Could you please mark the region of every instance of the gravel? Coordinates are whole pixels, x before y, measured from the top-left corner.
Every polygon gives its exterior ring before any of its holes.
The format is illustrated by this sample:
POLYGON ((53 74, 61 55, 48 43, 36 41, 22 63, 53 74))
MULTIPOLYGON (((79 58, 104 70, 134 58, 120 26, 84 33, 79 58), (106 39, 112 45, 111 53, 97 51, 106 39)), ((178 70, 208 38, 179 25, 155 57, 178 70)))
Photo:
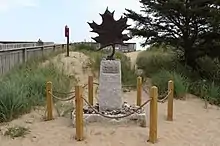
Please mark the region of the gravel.
MULTIPOLYGON (((134 106, 130 105, 126 102, 124 102, 122 106, 122 109, 120 110, 103 111, 100 113, 107 115, 125 115, 130 113, 133 112, 139 108, 139 106, 134 106)), ((86 106, 83 108, 84 114, 95 114, 96 112, 91 108, 87 106, 86 106)), ((92 107, 95 109, 98 111, 99 111, 99 104, 97 103, 92 107)), ((135 113, 138 113, 139 114, 144 112, 143 108, 139 110, 135 113)))

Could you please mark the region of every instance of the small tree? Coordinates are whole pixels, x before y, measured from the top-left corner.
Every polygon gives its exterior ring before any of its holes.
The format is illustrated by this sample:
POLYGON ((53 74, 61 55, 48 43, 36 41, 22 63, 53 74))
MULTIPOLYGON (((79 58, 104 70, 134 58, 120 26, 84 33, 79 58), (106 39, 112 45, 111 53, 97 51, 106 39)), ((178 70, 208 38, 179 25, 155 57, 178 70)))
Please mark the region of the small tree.
POLYGON ((135 27, 130 29, 134 36, 140 36, 146 38, 146 42, 141 45, 158 44, 164 44, 173 46, 177 49, 183 50, 184 54, 184 59, 188 65, 192 67, 196 67, 196 58, 206 55, 213 57, 220 57, 220 4, 219 0, 139 0, 142 5, 142 13, 137 13, 131 10, 127 9, 125 15, 136 23, 135 27))

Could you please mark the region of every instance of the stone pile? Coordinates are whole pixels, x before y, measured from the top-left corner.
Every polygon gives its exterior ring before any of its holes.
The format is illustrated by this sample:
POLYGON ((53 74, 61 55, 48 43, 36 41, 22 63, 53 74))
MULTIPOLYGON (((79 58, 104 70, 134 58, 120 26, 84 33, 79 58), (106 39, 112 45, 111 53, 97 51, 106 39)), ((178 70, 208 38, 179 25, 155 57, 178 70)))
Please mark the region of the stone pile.
MULTIPOLYGON (((121 109, 115 110, 111 110, 101 111, 102 114, 109 115, 125 115, 135 111, 140 107, 138 106, 134 106, 130 105, 126 102, 124 102, 121 109)), ((84 114, 96 114, 94 110, 90 107, 86 106, 83 108, 84 114)), ((96 111, 100 111, 99 109, 99 105, 97 102, 94 107, 93 105, 93 107, 96 111)), ((136 112, 135 113, 139 114, 144 112, 143 108, 141 109, 140 109, 136 112)))

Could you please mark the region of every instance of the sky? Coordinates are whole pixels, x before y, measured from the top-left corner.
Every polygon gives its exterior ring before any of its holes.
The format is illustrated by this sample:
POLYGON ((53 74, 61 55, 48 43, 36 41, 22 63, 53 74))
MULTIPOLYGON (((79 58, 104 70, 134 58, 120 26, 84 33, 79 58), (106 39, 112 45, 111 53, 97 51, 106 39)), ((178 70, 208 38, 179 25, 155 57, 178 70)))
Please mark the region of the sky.
MULTIPOLYGON (((37 41, 39 38, 43 41, 51 41, 57 43, 65 43, 66 39, 64 36, 64 28, 66 24, 70 29, 70 42, 91 41, 91 37, 98 35, 89 31, 92 31, 87 23, 94 21, 99 24, 101 23, 101 17, 98 13, 104 13, 105 9, 108 7, 110 11, 115 10, 115 19, 119 19, 121 15, 125 12, 125 8, 131 9, 137 12, 141 11, 140 10, 140 5, 138 0, 0 0, 0 40, 4 40, 6 41, 10 40, 19 41, 37 41)), ((137 48, 141 48, 139 44, 144 40, 138 38, 134 38, 128 42, 133 42, 137 43, 137 48)), ((134 25, 132 21, 128 19, 128 24, 134 25)))

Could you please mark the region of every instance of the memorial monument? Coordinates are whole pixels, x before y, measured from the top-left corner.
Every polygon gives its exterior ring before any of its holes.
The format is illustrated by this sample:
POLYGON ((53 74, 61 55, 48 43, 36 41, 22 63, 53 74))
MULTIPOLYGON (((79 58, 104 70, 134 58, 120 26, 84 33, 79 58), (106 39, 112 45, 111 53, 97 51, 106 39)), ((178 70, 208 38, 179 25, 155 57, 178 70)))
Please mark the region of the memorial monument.
MULTIPOLYGON (((130 26, 126 24, 128 18, 122 17, 118 20, 114 20, 114 11, 110 12, 107 8, 104 14, 100 14, 102 18, 102 23, 99 25, 94 22, 88 23, 92 30, 91 32, 97 33, 99 36, 91 38, 100 44, 100 48, 96 50, 99 51, 107 47, 111 47, 113 52, 105 58, 101 60, 100 66, 99 87, 98 103, 91 107, 91 105, 84 106, 83 111, 84 122, 88 123, 95 122, 104 122, 104 123, 108 122, 112 123, 124 122, 126 123, 135 121, 141 125, 146 125, 146 117, 144 111, 138 107, 129 105, 128 103, 123 101, 122 94, 121 69, 121 63, 120 59, 114 58, 115 50, 115 45, 125 45, 124 41, 131 39, 127 34, 123 34, 123 31, 130 26)), ((75 123, 75 113, 73 110, 72 114, 73 122, 73 126, 75 123)))
POLYGON ((100 48, 97 50, 100 50, 110 46, 112 47, 112 53, 101 61, 99 83, 99 111, 120 110, 122 107, 123 102, 122 95, 121 71, 121 62, 119 59, 115 59, 114 57, 115 51, 115 44, 124 45, 124 41, 131 39, 127 34, 123 34, 123 31, 129 27, 129 25, 127 25, 127 18, 122 16, 119 20, 115 20, 114 17, 114 12, 115 11, 111 12, 107 8, 104 14, 100 14, 102 18, 102 23, 99 25, 97 24, 93 21, 92 23, 88 23, 92 30, 91 32, 97 33, 99 36, 91 39, 95 40, 95 41, 100 44, 100 48))

